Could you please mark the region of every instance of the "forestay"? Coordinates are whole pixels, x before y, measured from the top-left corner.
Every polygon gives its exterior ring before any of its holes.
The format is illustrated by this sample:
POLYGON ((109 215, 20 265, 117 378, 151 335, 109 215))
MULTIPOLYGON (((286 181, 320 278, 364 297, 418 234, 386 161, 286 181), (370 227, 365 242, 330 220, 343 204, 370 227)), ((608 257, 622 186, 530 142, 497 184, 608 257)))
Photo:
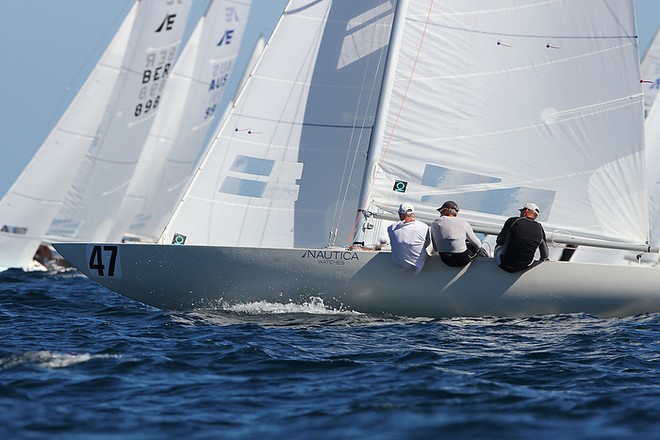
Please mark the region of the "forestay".
POLYGON ((359 187, 364 171, 365 157, 372 129, 388 45, 394 7, 390 1, 315 2, 295 0, 288 5, 251 77, 239 95, 234 108, 229 114, 161 239, 168 244, 176 233, 187 235, 187 243, 240 246, 281 247, 321 247, 333 241, 337 233, 348 238, 354 221, 359 187))
POLYGON ((156 241, 177 204, 214 122, 223 109, 219 108, 220 102, 240 48, 251 6, 251 0, 213 0, 201 18, 173 68, 164 93, 160 110, 156 115, 145 145, 116 219, 117 223, 109 237, 110 241, 118 241, 127 233, 147 241, 156 241))
POLYGON ((646 184, 639 60, 632 1, 502 1, 450 0, 446 1, 412 0, 408 6, 400 37, 401 48, 396 65, 386 117, 376 155, 372 184, 363 197, 364 207, 373 212, 395 212, 400 202, 412 202, 426 219, 432 219, 436 208, 449 199, 458 201, 463 217, 486 229, 499 230, 506 217, 517 214, 517 209, 530 200, 538 204, 548 236, 570 235, 639 246, 648 240, 648 196, 646 184))

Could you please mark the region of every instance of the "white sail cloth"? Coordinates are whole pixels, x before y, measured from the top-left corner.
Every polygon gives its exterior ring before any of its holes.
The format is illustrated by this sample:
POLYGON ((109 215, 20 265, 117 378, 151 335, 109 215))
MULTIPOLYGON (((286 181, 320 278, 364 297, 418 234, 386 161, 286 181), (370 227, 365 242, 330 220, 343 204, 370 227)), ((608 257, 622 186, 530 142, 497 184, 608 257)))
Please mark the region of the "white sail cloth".
POLYGON ((245 85, 207 154, 162 238, 168 244, 177 232, 186 235, 189 243, 223 245, 277 247, 308 246, 325 246, 336 232, 348 237, 355 217, 355 209, 380 88, 393 12, 391 3, 378 0, 345 2, 293 0, 287 7, 251 77, 245 85))
POLYGON ((447 1, 410 0, 400 37, 400 49, 372 187, 365 198, 365 209, 393 211, 401 202, 410 202, 430 216, 446 199, 456 200, 461 207, 461 215, 473 223, 495 229, 529 200, 538 204, 549 239, 555 234, 573 235, 622 243, 644 243, 648 238, 648 212, 639 72, 639 60, 632 1, 593 0, 576 2, 451 0, 447 1))
POLYGON ((642 80, 644 96, 644 114, 647 118, 653 106, 660 88, 660 28, 659 28, 647 50, 642 60, 641 66, 642 80))
POLYGON ((118 241, 126 234, 149 241, 156 241, 180 198, 209 132, 222 110, 219 106, 241 45, 251 6, 251 0, 213 0, 200 20, 174 66, 165 90, 161 109, 156 116, 138 163, 119 210, 115 218, 117 223, 107 240, 118 241))
POLYGON ((161 107, 165 86, 176 59, 185 28, 191 1, 174 2, 166 0, 141 1, 135 25, 126 51, 116 87, 106 108, 104 116, 96 128, 97 132, 59 210, 47 234, 53 240, 106 240, 115 222, 115 218, 137 163, 154 118, 161 107))

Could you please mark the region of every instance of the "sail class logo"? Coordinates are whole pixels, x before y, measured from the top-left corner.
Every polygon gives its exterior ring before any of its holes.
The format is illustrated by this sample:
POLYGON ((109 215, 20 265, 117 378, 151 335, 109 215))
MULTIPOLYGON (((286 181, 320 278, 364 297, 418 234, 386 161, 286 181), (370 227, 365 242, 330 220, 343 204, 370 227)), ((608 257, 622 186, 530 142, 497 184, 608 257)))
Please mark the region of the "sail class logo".
POLYGON ((226 45, 230 44, 234 31, 233 29, 230 29, 225 31, 225 32, 222 36, 217 44, 217 46, 226 45))
POLYGON ((162 31, 164 28, 167 32, 168 31, 172 29, 174 24, 174 20, 176 16, 176 14, 167 14, 165 18, 160 25, 156 30, 157 33, 162 31))

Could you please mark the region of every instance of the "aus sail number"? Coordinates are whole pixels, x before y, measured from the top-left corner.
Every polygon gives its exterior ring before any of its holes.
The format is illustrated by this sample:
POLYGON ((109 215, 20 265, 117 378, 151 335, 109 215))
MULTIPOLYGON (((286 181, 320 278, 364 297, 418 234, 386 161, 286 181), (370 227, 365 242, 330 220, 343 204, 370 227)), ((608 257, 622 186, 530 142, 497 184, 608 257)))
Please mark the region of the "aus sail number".
POLYGON ((90 245, 88 248, 88 266, 90 271, 90 275, 96 275, 100 277, 121 277, 121 269, 118 246, 114 245, 90 245))

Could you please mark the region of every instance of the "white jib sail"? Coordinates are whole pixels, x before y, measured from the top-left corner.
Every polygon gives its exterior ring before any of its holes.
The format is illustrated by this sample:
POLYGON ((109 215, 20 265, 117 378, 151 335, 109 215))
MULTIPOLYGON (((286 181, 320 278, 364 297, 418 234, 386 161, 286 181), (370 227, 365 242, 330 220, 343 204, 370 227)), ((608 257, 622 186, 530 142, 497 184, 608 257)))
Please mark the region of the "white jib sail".
POLYGON ((250 79, 246 83, 207 154, 163 235, 162 241, 170 242, 175 233, 186 235, 189 243, 238 246, 286 247, 299 246, 325 246, 337 232, 341 239, 349 239, 357 204, 357 195, 364 170, 366 150, 371 133, 387 50, 393 11, 391 2, 382 0, 329 2, 313 2, 296 0, 289 3, 250 79))
POLYGON ((447 200, 455 200, 461 206, 461 215, 473 223, 498 231, 507 217, 515 215, 526 202, 534 202, 542 208, 540 217, 550 238, 561 234, 635 245, 643 244, 648 238, 648 196, 646 184, 640 68, 632 1, 596 0, 573 2, 507 0, 494 3, 474 0, 411 0, 408 6, 395 75, 372 188, 365 199, 371 205, 364 208, 394 212, 401 202, 412 202, 428 221, 438 215, 435 209, 447 200))
MULTIPOLYGON (((81 167, 67 171, 75 176, 66 196, 47 233, 51 241, 93 240, 105 241, 114 223, 116 214, 127 188, 155 115, 160 107, 164 86, 173 66, 185 28, 191 0, 174 1, 168 0, 143 1, 139 3, 137 14, 117 82, 102 119, 95 128, 95 135, 87 146, 81 167)), ((79 110, 86 112, 87 108, 79 110)))
POLYGON ((201 150, 218 113, 223 111, 219 105, 240 48, 251 6, 251 0, 214 0, 198 23, 175 65, 168 80, 162 103, 162 107, 156 116, 138 163, 117 216, 117 224, 108 239, 117 242, 126 234, 139 237, 148 241, 156 241, 180 198, 201 150))
POLYGON ((136 1, 97 64, 69 106, 30 162, 22 172, 0 203, 0 267, 26 267, 31 261, 39 245, 45 238, 46 232, 57 210, 61 205, 74 176, 73 171, 79 168, 89 147, 94 139, 120 72, 125 53, 136 17, 138 6, 136 1))

